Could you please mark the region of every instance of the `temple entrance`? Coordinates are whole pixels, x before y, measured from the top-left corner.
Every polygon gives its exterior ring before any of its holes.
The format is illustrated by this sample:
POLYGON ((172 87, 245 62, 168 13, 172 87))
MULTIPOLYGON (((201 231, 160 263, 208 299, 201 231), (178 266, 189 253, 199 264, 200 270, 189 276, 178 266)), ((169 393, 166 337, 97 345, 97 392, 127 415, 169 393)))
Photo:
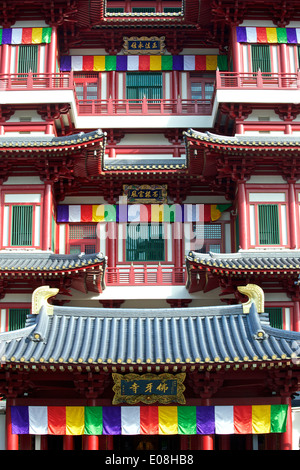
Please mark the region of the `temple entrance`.
POLYGON ((114 436, 114 450, 123 451, 153 450, 154 451, 175 451, 180 449, 180 437, 176 435, 174 436, 149 436, 151 435, 143 436, 114 436))

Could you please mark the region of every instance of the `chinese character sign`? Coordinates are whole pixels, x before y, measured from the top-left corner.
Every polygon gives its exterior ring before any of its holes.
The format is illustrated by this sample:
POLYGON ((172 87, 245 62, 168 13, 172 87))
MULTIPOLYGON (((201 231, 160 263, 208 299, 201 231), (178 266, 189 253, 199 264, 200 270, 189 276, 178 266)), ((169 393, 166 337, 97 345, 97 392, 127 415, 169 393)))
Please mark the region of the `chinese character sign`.
POLYGON ((154 54, 158 54, 160 55, 164 53, 165 45, 164 41, 166 37, 129 37, 131 38, 124 37, 124 54, 147 54, 149 55, 154 54))
POLYGON ((169 374, 162 374, 158 375, 150 374, 145 374, 141 376, 137 374, 128 374, 124 375, 118 374, 113 374, 113 378, 115 383, 113 389, 115 393, 113 404, 125 402, 131 404, 140 402, 147 403, 153 403, 157 402, 162 403, 170 403, 174 402, 181 403, 185 403, 183 392, 185 389, 183 382, 185 378, 185 374, 180 373, 175 375, 169 374))

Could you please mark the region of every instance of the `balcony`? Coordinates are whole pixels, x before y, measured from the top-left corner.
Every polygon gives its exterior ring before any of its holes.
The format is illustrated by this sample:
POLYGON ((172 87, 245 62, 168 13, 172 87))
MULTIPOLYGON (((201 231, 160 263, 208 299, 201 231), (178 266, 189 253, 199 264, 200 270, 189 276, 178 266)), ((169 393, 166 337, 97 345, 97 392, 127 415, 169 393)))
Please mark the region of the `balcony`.
POLYGON ((116 267, 106 267, 106 275, 105 282, 107 286, 160 286, 185 285, 186 279, 186 272, 185 267, 177 268, 167 265, 162 265, 158 264, 157 266, 146 264, 134 264, 129 265, 124 265, 116 267))
POLYGON ((165 99, 149 99, 145 98, 141 99, 119 99, 97 100, 76 100, 78 113, 80 115, 126 115, 154 115, 158 116, 163 115, 184 115, 197 116, 201 115, 208 116, 212 114, 213 100, 201 100, 189 99, 183 100, 179 97, 177 100, 165 99))
POLYGON ((183 128, 196 127, 211 128, 216 110, 215 99, 215 93, 210 100, 181 99, 179 96, 178 99, 106 99, 88 100, 78 99, 76 95, 74 76, 72 72, 54 73, 56 74, 38 73, 0 74, 0 104, 37 104, 66 103, 70 104, 75 127, 80 128, 155 128, 165 127, 170 128, 183 128), (129 115, 131 119, 127 120, 129 115))
POLYGON ((272 73, 258 71, 249 73, 239 72, 225 72, 216 70, 216 94, 218 102, 233 102, 256 103, 274 103, 274 91, 276 91, 276 103, 290 103, 299 102, 300 96, 300 72, 296 73, 272 73))

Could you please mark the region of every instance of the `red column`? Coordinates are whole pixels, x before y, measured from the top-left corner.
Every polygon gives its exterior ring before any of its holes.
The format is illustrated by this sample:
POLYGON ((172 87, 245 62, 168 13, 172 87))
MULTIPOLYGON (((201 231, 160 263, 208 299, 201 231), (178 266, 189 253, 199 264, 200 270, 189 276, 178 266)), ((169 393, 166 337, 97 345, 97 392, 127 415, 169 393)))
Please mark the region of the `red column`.
POLYGON ((220 446, 219 450, 230 450, 230 435, 219 435, 219 446, 220 446))
POLYGON ((183 256, 182 241, 184 237, 183 230, 183 224, 180 222, 174 222, 173 227, 173 235, 174 257, 174 261, 175 271, 176 273, 176 268, 182 268, 183 262, 183 256))
POLYGON ((300 300, 299 298, 295 298, 294 301, 293 321, 292 327, 293 331, 300 332, 300 300))
POLYGON ((248 247, 248 236, 247 209, 247 203, 246 198, 245 183, 243 182, 239 182, 238 185, 238 206, 239 228, 239 240, 240 248, 243 249, 247 249, 248 247))
POLYGON ((57 46, 57 28, 56 26, 52 26, 52 30, 51 41, 49 45, 48 51, 47 62, 47 73, 52 73, 52 74, 56 72, 56 66, 57 46))
POLYGON ((83 436, 83 449, 86 450, 99 450, 99 437, 95 435, 85 435, 87 436, 83 436))
POLYGON ((115 267, 116 265, 116 259, 117 255, 116 251, 117 243, 117 224, 114 222, 108 222, 107 225, 107 247, 108 267, 115 267))
POLYGON ((289 182, 289 186, 288 195, 289 199, 288 203, 289 207, 289 216, 290 238, 290 248, 293 249, 297 248, 297 237, 296 216, 296 205, 295 190, 295 186, 293 182, 289 182))
POLYGON ((64 435, 63 438, 63 450, 74 450, 74 440, 72 435, 64 435))
POLYGON ((240 72, 240 65, 239 52, 240 54, 239 44, 237 41, 236 31, 236 27, 232 25, 231 30, 231 40, 232 56, 232 60, 233 72, 240 72))
POLYGON ((44 202, 43 207, 43 216, 40 223, 43 223, 42 234, 42 241, 41 245, 43 250, 51 250, 51 231, 52 209, 52 188, 51 184, 45 184, 44 202))
POLYGON ((12 434, 11 412, 11 407, 13 404, 8 398, 7 402, 6 413, 6 450, 19 450, 19 436, 16 434, 12 434))
POLYGON ((292 417, 291 398, 289 397, 285 397, 287 398, 283 398, 283 404, 288 404, 288 412, 286 428, 286 432, 281 434, 280 437, 280 450, 292 450, 292 417))
POLYGON ((10 63, 10 46, 6 44, 5 44, 1 46, 2 48, 1 60, 0 69, 0 73, 6 74, 9 73, 10 63))

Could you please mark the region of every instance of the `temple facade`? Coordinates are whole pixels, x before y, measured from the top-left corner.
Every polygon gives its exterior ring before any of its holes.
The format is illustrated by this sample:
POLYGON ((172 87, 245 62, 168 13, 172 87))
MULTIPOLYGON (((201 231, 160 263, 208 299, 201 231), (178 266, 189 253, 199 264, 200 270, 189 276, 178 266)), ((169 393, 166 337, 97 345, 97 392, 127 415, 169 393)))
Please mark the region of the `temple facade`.
POLYGON ((24 2, 14 0, 3 5, 0 14, 0 393, 0 449, 5 450, 152 450, 156 451, 231 450, 298 450, 300 425, 297 397, 300 390, 300 119, 300 2, 210 0, 52 0, 24 2))

